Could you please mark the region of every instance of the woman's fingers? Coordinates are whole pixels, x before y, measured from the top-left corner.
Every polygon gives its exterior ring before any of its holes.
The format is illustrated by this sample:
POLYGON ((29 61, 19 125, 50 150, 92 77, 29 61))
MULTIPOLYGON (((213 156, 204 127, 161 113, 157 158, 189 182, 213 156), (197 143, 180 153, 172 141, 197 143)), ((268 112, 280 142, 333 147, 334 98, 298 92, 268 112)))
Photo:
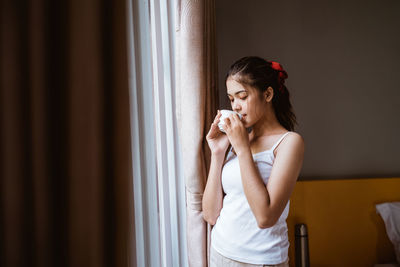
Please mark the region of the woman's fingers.
POLYGON ((228 133, 228 127, 226 123, 222 125, 223 130, 224 128, 225 133, 229 134, 228 133))
POLYGON ((214 119, 215 124, 216 123, 219 123, 219 119, 221 116, 222 115, 219 111, 218 109, 218 112, 214 119))
POLYGON ((231 126, 236 125, 238 122, 238 118, 236 114, 231 114, 229 117, 231 126))
POLYGON ((233 114, 231 119, 232 125, 234 125, 238 127, 242 127, 243 125, 243 123, 240 118, 237 114, 233 114))
POLYGON ((212 121, 208 136, 211 138, 212 137, 216 137, 219 133, 220 131, 218 125, 219 124, 221 115, 222 115, 220 111, 218 110, 213 122, 212 121))
POLYGON ((231 122, 230 117, 228 117, 224 119, 225 125, 226 125, 230 126, 231 124, 231 122))
POLYGON ((217 124, 213 122, 211 125, 211 129, 215 128, 217 125, 217 124))
POLYGON ((236 122, 240 121, 239 115, 235 114, 230 115, 232 116, 232 120, 236 122))

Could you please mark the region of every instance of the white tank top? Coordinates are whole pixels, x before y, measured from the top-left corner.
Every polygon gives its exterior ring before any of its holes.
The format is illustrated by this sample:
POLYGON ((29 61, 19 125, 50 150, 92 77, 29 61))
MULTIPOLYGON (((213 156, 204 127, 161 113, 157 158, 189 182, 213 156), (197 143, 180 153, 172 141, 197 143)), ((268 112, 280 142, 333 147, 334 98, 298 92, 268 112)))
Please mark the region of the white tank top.
MULTIPOLYGON (((223 206, 211 233, 211 244, 214 249, 225 257, 245 263, 273 265, 281 263, 287 260, 289 244, 286 220, 289 210, 289 201, 280 217, 275 225, 269 228, 263 229, 259 228, 254 215, 251 210, 243 190, 238 159, 232 151, 229 152, 222 170, 222 186, 226 195, 223 200, 223 206)), ((271 171, 274 160, 274 150, 289 132, 287 132, 277 141, 271 149, 254 154, 253 155, 254 162, 258 168, 264 183, 267 184, 271 171)))

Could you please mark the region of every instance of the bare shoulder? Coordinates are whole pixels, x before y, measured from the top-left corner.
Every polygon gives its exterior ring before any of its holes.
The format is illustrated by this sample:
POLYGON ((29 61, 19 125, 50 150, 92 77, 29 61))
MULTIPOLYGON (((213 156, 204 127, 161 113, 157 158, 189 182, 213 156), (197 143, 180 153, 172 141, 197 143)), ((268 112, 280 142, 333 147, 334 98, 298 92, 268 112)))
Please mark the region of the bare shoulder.
POLYGON ((299 145, 303 145, 304 147, 304 140, 303 138, 299 133, 295 132, 290 132, 286 138, 283 139, 287 139, 287 142, 295 143, 299 145))
POLYGON ((282 141, 277 148, 275 152, 275 156, 278 154, 285 154, 290 153, 290 154, 294 153, 299 155, 299 154, 303 155, 305 147, 305 144, 304 139, 299 133, 295 132, 290 132, 282 141))

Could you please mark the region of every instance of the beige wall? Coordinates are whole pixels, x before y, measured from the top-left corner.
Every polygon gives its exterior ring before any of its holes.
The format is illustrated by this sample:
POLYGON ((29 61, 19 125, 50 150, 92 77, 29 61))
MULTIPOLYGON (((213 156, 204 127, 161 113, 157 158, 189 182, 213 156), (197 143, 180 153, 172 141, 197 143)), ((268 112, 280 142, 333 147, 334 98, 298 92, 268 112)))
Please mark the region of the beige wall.
POLYGON ((400 2, 393 0, 378 1, 374 0, 360 1, 324 1, 312 0, 296 1, 292 0, 280 1, 258 0, 244 1, 216 0, 219 74, 220 108, 229 106, 226 96, 226 88, 222 80, 230 64, 242 56, 255 55, 281 62, 290 75, 287 84, 292 96, 292 100, 299 123, 297 130, 304 136, 306 143, 306 156, 300 179, 317 179, 369 177, 387 177, 400 175, 400 143, 397 139, 400 135, 400 89, 398 78, 400 71, 400 2))

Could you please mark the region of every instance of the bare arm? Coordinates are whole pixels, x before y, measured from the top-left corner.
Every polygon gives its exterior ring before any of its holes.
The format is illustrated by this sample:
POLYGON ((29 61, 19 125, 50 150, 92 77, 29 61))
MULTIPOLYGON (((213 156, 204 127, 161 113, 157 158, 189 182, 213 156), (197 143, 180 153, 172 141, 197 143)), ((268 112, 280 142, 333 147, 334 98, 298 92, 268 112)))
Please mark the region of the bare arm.
POLYGON ((212 154, 210 168, 208 177, 202 201, 203 217, 209 224, 214 225, 220 213, 222 207, 223 197, 223 193, 221 181, 221 175, 222 167, 224 160, 224 154, 220 153, 221 154, 212 154))
POLYGON ((221 180, 221 176, 222 168, 226 151, 229 145, 229 141, 227 136, 220 131, 218 127, 219 119, 221 116, 220 110, 214 120, 211 126, 206 138, 211 151, 211 161, 210 168, 206 185, 202 201, 203 217, 209 224, 214 225, 219 215, 220 211, 222 207, 223 195, 221 180))
POLYGON ((302 166, 304 150, 304 142, 301 136, 295 133, 291 133, 282 142, 278 148, 271 174, 267 185, 264 184, 258 170, 253 160, 251 152, 249 147, 237 151, 241 173, 242 181, 245 194, 254 215, 260 228, 265 228, 273 226, 279 218, 283 211, 292 193, 302 166))

